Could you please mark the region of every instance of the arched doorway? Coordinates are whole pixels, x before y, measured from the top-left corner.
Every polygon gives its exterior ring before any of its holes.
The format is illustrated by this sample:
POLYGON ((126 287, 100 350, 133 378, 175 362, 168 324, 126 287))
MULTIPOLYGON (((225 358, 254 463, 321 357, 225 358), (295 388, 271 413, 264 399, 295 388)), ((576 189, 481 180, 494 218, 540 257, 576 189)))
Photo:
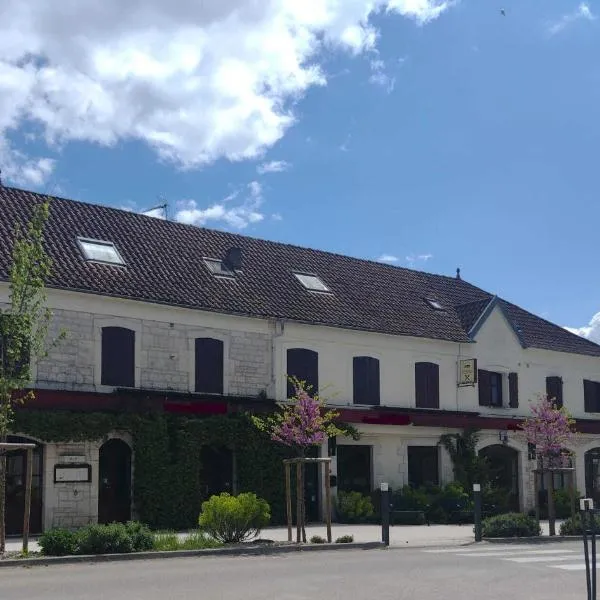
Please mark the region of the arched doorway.
POLYGON ((499 512, 510 511, 519 511, 519 478, 518 451, 507 446, 498 444, 489 446, 482 449, 479 454, 487 459, 490 475, 490 483, 497 496, 491 501, 499 512))
POLYGON ((600 500, 600 447, 596 447, 586 452, 584 456, 585 474, 586 497, 593 498, 596 505, 600 500))
MULTIPOLYGON (((25 502, 25 491, 27 476, 27 450, 14 450, 7 453, 6 462, 6 535, 21 535, 23 531, 23 526, 25 502)), ((33 452, 32 475, 31 505, 30 516, 30 531, 33 535, 42 532, 43 482, 43 447, 37 443, 33 452)), ((36 441, 21 437, 8 436, 7 443, 36 443, 36 441)))
POLYGON ((98 508, 98 523, 125 522, 131 519, 131 449, 128 444, 119 439, 110 439, 101 446, 99 453, 99 485, 98 508))

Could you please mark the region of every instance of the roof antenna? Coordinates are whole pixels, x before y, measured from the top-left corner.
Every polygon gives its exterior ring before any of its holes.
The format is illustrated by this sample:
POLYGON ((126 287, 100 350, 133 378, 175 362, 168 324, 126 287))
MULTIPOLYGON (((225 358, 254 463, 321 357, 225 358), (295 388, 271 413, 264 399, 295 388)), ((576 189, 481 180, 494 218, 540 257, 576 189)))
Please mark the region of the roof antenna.
POLYGON ((152 207, 143 211, 142 210, 142 214, 146 214, 153 211, 160 209, 163 211, 164 219, 169 221, 169 207, 168 203, 162 195, 157 198, 163 202, 158 205, 152 207))
POLYGON ((462 269, 458 268, 456 270, 456 279, 461 280, 461 270, 462 269))

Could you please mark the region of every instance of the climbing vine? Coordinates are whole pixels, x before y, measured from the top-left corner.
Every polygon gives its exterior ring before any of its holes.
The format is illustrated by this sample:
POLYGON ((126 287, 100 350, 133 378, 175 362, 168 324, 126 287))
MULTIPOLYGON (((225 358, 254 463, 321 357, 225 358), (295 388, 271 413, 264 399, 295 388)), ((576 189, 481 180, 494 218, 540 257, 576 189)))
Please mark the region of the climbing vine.
POLYGON ((270 502, 273 523, 284 522, 284 499, 282 459, 288 456, 289 451, 271 441, 267 435, 257 430, 245 414, 198 418, 174 416, 160 413, 135 414, 87 413, 82 412, 21 410, 15 414, 14 431, 47 442, 80 442, 88 440, 102 440, 115 431, 131 433, 135 456, 133 489, 135 509, 140 520, 156 528, 187 528, 196 526, 201 503, 204 499, 201 479, 201 451, 203 446, 229 447, 235 453, 238 491, 252 491, 270 502))

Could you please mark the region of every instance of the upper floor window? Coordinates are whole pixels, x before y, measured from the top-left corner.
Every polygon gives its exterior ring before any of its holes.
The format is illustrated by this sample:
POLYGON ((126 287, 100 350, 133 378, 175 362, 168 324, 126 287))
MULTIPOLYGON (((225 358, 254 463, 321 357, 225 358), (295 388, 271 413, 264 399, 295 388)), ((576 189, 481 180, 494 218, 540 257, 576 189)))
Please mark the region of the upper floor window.
POLYGON ((584 387, 584 408, 585 412, 600 412, 600 382, 585 380, 583 381, 584 387))
POLYGON ((439 408, 439 367, 437 364, 428 362, 419 362, 415 364, 415 396, 417 408, 439 408))
POLYGON ((483 370, 478 370, 479 402, 479 406, 486 406, 499 407, 503 406, 503 398, 502 373, 494 372, 483 370))
POLYGON ((563 404, 563 381, 561 377, 557 376, 546 377, 546 392, 548 399, 552 401, 556 406, 558 408, 562 408, 563 404))
POLYGON ((210 338, 197 338, 195 341, 195 392, 215 394, 223 394, 224 384, 224 345, 222 340, 210 338))
POLYGON ((314 274, 294 272, 294 275, 307 290, 321 292, 330 292, 330 290, 320 277, 314 274))
POLYGON ((101 384, 110 386, 121 387, 135 387, 135 332, 129 329, 120 327, 102 327, 101 354, 101 384))
POLYGON ((353 358, 353 400, 354 404, 372 405, 380 405, 380 369, 379 360, 375 358, 366 356, 361 356, 353 358))
POLYGON ((287 385, 287 398, 291 398, 295 396, 295 391, 293 383, 289 378, 294 378, 306 384, 307 391, 312 395, 318 394, 319 388, 318 357, 318 352, 309 349, 299 348, 291 348, 287 350, 287 374, 288 378, 287 385))

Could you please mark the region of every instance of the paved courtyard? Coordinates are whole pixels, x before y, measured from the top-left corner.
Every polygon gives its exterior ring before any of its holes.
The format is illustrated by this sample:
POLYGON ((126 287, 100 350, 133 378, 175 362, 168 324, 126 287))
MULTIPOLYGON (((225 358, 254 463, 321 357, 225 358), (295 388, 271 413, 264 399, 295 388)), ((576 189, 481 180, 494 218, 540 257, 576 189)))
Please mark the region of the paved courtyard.
POLYGON ((167 599, 188 600, 202 598, 210 600, 313 600, 317 598, 355 600, 438 600, 442 598, 459 598, 463 600, 499 599, 508 598, 534 600, 572 600, 586 597, 581 543, 561 542, 555 544, 507 545, 485 543, 464 547, 391 549, 383 550, 306 553, 257 557, 166 559, 147 561, 0 569, 1 600, 43 599, 48 600, 162 600, 167 599))

